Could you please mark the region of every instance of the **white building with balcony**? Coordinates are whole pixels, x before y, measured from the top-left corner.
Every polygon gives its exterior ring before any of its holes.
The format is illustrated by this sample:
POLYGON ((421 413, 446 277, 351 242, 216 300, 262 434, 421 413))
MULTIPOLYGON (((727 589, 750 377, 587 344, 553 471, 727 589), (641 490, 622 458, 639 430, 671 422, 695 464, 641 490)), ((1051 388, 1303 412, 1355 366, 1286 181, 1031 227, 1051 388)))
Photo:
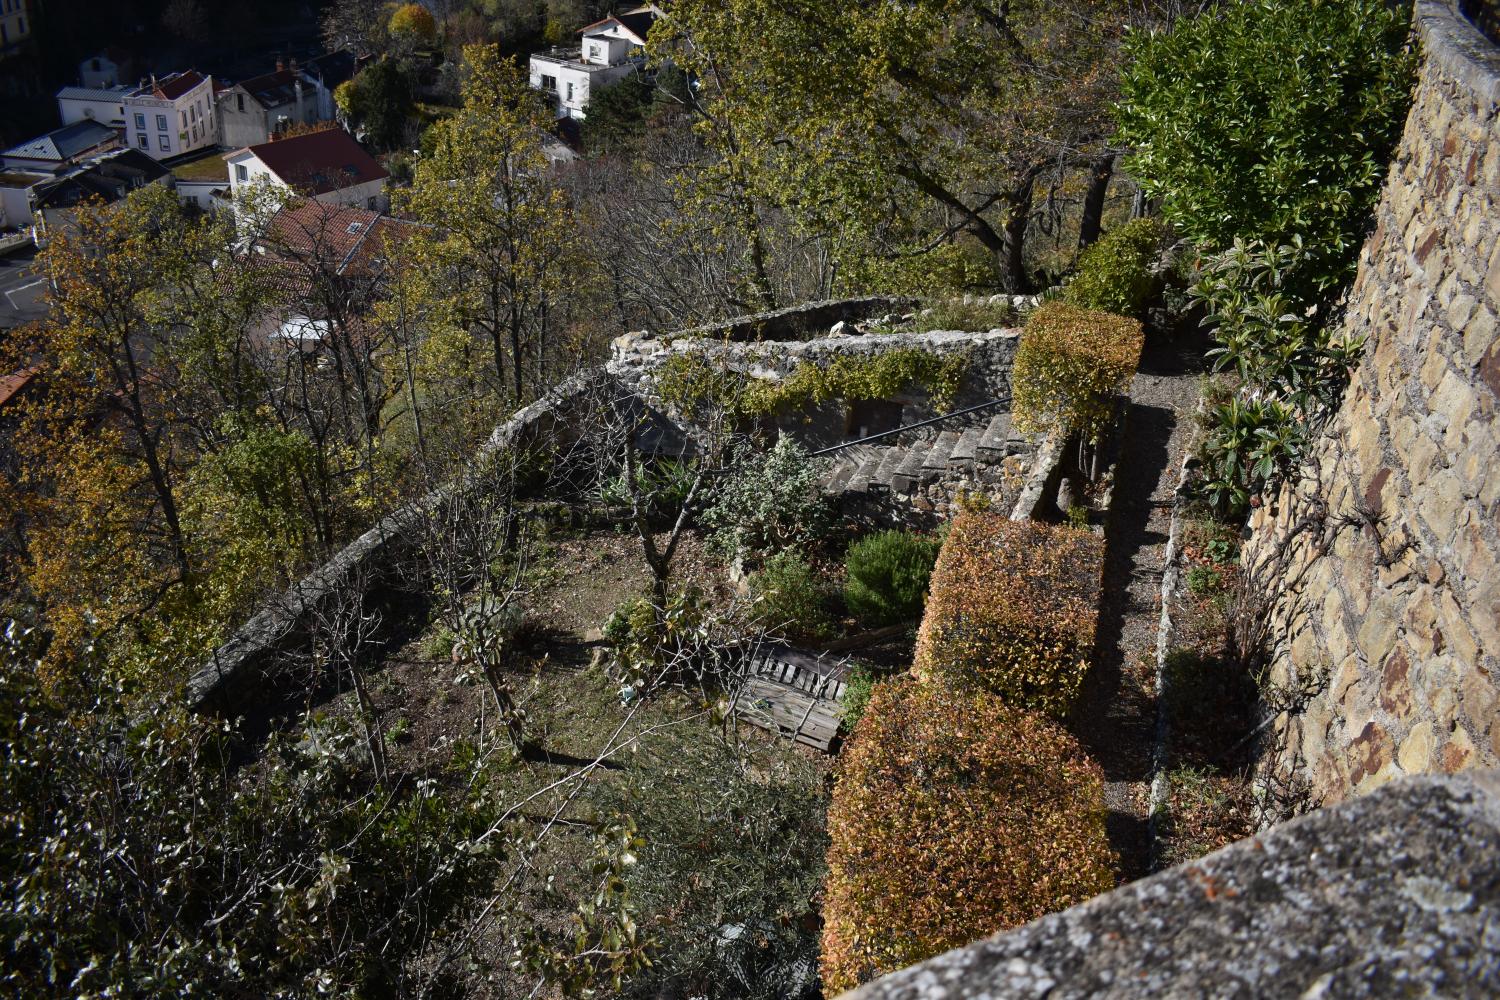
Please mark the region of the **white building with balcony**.
POLYGON ((591 94, 616 83, 645 64, 644 48, 649 30, 661 13, 656 5, 648 4, 624 13, 610 16, 580 30, 580 44, 573 48, 557 48, 530 56, 530 86, 552 96, 556 116, 583 120, 591 94))

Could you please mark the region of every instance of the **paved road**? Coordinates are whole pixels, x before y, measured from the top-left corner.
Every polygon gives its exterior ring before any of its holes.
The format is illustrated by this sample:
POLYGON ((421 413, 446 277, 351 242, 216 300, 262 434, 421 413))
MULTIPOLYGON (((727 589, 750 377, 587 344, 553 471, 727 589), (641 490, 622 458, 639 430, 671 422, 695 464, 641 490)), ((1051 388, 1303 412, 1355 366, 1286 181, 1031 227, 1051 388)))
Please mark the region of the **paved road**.
POLYGON ((45 280, 37 273, 34 261, 34 249, 28 249, 0 256, 0 329, 9 329, 42 317, 46 312, 45 294, 46 290, 45 280))

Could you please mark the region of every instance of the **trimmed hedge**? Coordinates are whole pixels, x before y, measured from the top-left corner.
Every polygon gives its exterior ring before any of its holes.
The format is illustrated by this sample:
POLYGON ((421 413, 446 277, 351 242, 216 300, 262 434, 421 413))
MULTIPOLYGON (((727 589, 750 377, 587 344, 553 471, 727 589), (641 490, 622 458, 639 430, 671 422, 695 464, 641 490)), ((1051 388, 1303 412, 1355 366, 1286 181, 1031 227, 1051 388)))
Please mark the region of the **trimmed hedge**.
POLYGON ((1113 416, 1113 397, 1127 390, 1138 365, 1144 339, 1142 327, 1138 320, 1083 308, 1060 301, 1050 301, 1035 309, 1023 331, 1012 371, 1015 425, 1029 433, 1057 430, 1080 433, 1088 441, 1095 441, 1113 416))
POLYGON ((1105 830, 1102 773, 1067 732, 1042 717, 1008 706, 989 694, 907 677, 878 685, 840 760, 829 816, 830 846, 821 964, 825 991, 830 996, 885 973, 1083 901, 1114 887, 1114 861, 1105 830))
POLYGON ((1096 633, 1103 564, 1103 538, 1088 531, 1033 522, 1014 522, 1000 515, 964 511, 955 520, 934 572, 926 612, 917 642, 915 668, 919 674, 985 688, 1012 704, 1061 716, 1073 703, 1090 663, 1096 633))
POLYGON ((1160 279, 1151 272, 1166 239, 1166 227, 1156 219, 1143 218, 1132 221, 1106 235, 1079 255, 1077 274, 1064 290, 1064 300, 1072 305, 1129 317, 1139 317, 1160 286, 1160 279))

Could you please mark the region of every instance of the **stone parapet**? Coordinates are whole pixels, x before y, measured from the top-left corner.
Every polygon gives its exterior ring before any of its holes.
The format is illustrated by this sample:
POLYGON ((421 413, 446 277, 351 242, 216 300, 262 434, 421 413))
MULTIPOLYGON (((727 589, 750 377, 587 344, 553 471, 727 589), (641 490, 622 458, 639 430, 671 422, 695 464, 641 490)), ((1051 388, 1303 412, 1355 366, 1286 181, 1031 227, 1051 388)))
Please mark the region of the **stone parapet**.
POLYGON ((1253 515, 1244 557, 1252 591, 1270 596, 1270 660, 1263 691, 1278 716, 1262 777, 1270 818, 1366 792, 1398 775, 1451 772, 1500 762, 1500 383, 1500 53, 1445 0, 1418 0, 1416 14, 1425 54, 1412 108, 1349 299, 1346 334, 1365 340, 1365 354, 1340 409, 1325 428, 1301 477, 1253 515))

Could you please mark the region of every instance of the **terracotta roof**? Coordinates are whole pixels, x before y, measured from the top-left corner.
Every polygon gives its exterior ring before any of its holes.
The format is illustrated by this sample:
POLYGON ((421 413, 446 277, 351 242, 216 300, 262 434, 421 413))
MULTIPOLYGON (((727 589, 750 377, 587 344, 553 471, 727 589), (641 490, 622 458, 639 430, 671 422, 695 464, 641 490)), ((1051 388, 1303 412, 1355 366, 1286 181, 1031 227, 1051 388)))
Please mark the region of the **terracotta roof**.
POLYGON ((370 229, 381 217, 379 213, 361 208, 329 204, 308 200, 278 211, 268 226, 267 239, 263 241, 268 250, 303 257, 318 257, 341 265, 366 237, 370 229))
POLYGON ((204 82, 205 77, 193 69, 188 71, 176 73, 157 81, 153 93, 158 97, 165 100, 173 100, 187 93, 204 82))
POLYGON ((587 33, 597 28, 613 24, 623 28, 644 43, 651 28, 659 16, 657 10, 648 4, 624 13, 610 16, 588 25, 579 30, 579 34, 587 33))
POLYGON ((248 147, 248 151, 254 155, 286 185, 304 194, 317 195, 385 178, 389 173, 344 130, 335 128, 305 134, 248 147))
POLYGON ((4 406, 20 393, 38 377, 39 369, 33 367, 25 369, 0 377, 0 407, 4 406))

